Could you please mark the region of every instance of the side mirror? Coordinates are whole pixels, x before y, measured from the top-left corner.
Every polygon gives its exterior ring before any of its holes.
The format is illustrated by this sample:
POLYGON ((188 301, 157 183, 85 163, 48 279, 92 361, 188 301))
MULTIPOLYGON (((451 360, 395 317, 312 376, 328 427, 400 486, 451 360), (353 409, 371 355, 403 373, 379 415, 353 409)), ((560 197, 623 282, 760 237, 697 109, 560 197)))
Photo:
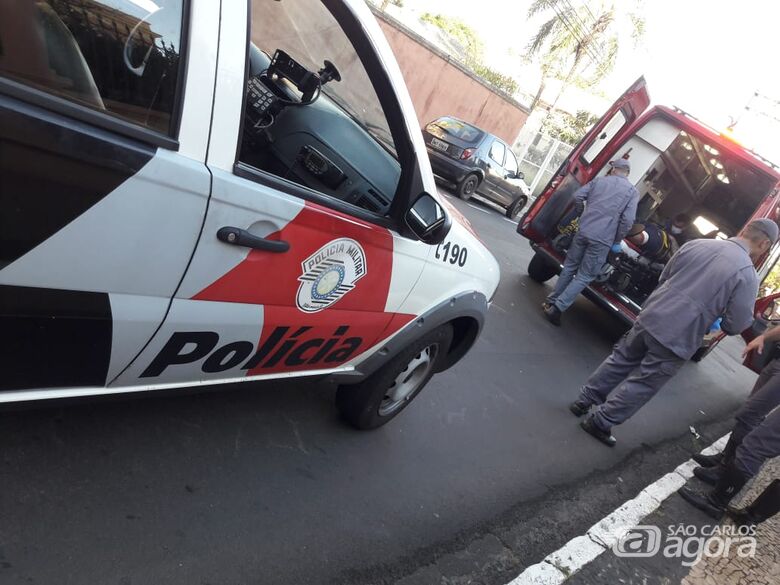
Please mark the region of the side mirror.
POLYGON ((451 219, 437 200, 428 193, 423 192, 415 201, 405 214, 405 222, 410 231, 420 240, 428 244, 438 244, 442 242, 449 232, 451 225, 451 219))
POLYGON ((522 171, 518 171, 515 176, 515 178, 520 180, 524 180, 524 174, 522 171))

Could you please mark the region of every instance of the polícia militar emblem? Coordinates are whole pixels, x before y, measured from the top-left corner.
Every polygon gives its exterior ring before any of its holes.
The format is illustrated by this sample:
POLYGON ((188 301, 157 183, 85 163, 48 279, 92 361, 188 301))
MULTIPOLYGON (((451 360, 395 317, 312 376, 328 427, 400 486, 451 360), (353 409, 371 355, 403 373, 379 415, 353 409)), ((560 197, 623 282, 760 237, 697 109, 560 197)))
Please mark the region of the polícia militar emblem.
POLYGON ((326 244, 301 263, 303 273, 298 279, 300 283, 296 300, 297 305, 300 310, 307 313, 314 313, 330 307, 355 287, 355 283, 367 273, 365 253, 362 247, 357 241, 347 238, 339 238, 326 244))

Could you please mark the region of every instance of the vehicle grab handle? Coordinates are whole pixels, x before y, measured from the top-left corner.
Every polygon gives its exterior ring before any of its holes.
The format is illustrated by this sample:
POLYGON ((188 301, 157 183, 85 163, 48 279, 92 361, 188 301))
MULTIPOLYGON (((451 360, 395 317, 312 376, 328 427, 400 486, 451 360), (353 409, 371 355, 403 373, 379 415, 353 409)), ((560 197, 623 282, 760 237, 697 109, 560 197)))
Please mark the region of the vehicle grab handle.
POLYGON ((229 244, 277 253, 282 253, 288 251, 290 247, 289 243, 285 241, 271 240, 256 236, 243 229, 227 226, 219 229, 217 233, 217 238, 221 241, 229 244))

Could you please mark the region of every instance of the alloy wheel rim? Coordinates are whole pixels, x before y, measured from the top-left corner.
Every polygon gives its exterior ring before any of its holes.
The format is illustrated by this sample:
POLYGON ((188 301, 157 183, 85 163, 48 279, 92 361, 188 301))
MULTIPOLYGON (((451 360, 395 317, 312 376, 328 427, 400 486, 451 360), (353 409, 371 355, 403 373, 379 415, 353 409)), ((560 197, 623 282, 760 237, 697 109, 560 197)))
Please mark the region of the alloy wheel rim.
POLYGON ((406 366, 396 377, 386 390, 378 410, 379 416, 387 416, 397 411, 415 395, 432 369, 438 349, 438 344, 431 344, 424 348, 410 360, 406 366))

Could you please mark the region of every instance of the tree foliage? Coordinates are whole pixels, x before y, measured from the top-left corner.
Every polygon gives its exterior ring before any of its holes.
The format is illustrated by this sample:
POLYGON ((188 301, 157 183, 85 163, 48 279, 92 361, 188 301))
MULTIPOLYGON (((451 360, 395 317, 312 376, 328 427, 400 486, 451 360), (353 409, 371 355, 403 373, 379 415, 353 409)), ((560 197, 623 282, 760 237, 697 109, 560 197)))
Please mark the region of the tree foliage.
POLYGON ((481 40, 475 31, 468 25, 459 19, 440 14, 434 14, 427 12, 420 17, 421 21, 434 25, 458 43, 464 50, 469 60, 474 60, 481 61, 483 57, 484 46, 481 40))
POLYGON ((762 283, 761 287, 764 292, 764 295, 772 294, 780 290, 780 263, 777 263, 772 269, 762 283))
POLYGON ((637 44, 645 32, 645 22, 641 12, 642 0, 558 0, 534 0, 528 10, 528 17, 545 16, 544 20, 527 45, 525 53, 528 60, 538 60, 543 79, 553 77, 563 81, 563 90, 570 82, 585 87, 596 84, 614 68, 620 47, 627 42, 637 44))
POLYGON ((403 0, 382 0, 380 6, 380 10, 384 12, 388 7, 390 5, 394 5, 399 7, 403 7, 403 0))
POLYGON ((517 84, 512 77, 501 73, 491 68, 484 63, 484 45, 478 35, 470 26, 459 19, 440 14, 434 14, 426 12, 421 16, 420 20, 435 26, 463 48, 465 56, 465 65, 476 74, 497 88, 511 95, 515 94, 518 90, 517 84))
POLYGON ((518 91, 518 84, 512 77, 501 73, 481 63, 472 62, 467 64, 476 74, 497 88, 512 96, 518 91))
POLYGON ((546 119, 541 129, 541 131, 546 133, 552 137, 572 146, 579 142, 590 128, 598 121, 599 117, 585 110, 580 110, 574 115, 564 112, 558 111, 551 113, 546 119))

